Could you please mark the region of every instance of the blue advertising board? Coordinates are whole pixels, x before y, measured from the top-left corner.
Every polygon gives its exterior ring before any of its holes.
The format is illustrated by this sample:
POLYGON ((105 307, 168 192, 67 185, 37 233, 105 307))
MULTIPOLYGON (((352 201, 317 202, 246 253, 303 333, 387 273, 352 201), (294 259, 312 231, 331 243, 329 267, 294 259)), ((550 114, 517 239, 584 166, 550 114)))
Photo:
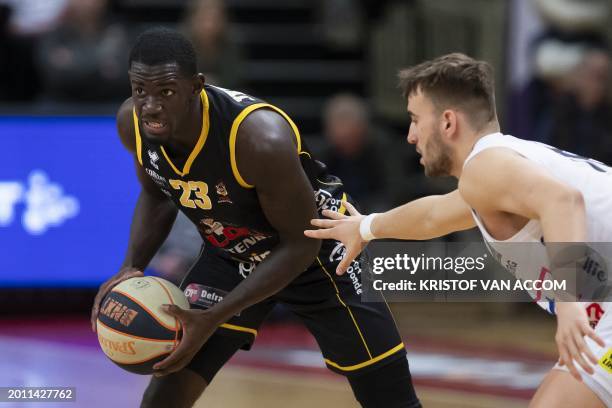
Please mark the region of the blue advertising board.
POLYGON ((139 191, 132 157, 123 147, 117 135, 114 117, 0 117, 0 138, 3 147, 0 162, 0 287, 18 287, 96 286, 118 271, 126 250, 131 216, 139 191))

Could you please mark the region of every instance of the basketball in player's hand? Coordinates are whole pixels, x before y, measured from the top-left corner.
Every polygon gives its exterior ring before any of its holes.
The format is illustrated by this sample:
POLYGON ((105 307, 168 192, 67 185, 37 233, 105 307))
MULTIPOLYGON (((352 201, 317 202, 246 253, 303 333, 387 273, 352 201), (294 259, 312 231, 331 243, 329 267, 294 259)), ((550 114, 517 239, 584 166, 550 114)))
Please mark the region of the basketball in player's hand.
POLYGON ((182 331, 180 321, 161 310, 161 306, 165 304, 173 304, 185 309, 189 309, 189 303, 181 290, 169 281, 156 277, 147 276, 128 279, 115 286, 102 301, 97 321, 97 333, 99 342, 105 354, 116 364, 128 371, 139 374, 149 374, 153 372, 152 366, 163 359, 176 348, 180 340, 182 331))

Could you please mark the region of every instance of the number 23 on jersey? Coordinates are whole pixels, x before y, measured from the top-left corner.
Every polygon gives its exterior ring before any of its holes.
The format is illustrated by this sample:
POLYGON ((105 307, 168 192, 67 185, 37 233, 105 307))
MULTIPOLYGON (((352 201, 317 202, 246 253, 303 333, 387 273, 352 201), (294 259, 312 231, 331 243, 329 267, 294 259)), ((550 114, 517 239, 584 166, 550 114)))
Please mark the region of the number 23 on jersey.
POLYGON ((181 190, 182 193, 179 200, 182 206, 195 209, 196 207, 205 210, 210 210, 212 207, 212 203, 208 195, 208 187, 207 183, 199 181, 187 181, 172 179, 168 183, 176 190, 181 190), (192 192, 194 197, 192 199, 192 192))

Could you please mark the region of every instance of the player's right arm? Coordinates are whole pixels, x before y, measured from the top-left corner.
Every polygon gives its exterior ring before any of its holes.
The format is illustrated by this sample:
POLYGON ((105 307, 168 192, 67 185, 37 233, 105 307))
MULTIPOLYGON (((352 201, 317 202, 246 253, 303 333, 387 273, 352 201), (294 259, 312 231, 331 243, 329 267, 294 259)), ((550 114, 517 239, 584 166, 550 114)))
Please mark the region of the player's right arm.
MULTIPOLYGON (((370 230, 377 239, 427 240, 474 227, 475 223, 469 207, 461 197, 460 193, 456 190, 448 194, 423 197, 383 213, 378 214, 374 217, 370 226, 370 230)), ((317 230, 308 230, 304 232, 309 237, 321 239, 332 239, 340 241, 345 245, 347 251, 345 256, 338 266, 337 273, 343 273, 353 260, 361 251, 364 245, 359 229, 361 222, 365 217, 357 212, 349 203, 344 203, 351 215, 345 216, 335 212, 324 211, 323 215, 332 219, 314 219, 311 224, 322 228, 317 230)))
POLYGON ((105 295, 116 285, 122 281, 137 276, 142 276, 145 268, 168 236, 177 214, 177 210, 175 206, 159 189, 147 174, 136 158, 135 133, 132 116, 132 101, 130 97, 121 106, 117 115, 117 127, 120 138, 127 150, 134 154, 134 158, 137 176, 140 183, 141 189, 133 215, 127 252, 123 263, 118 273, 102 284, 95 298, 91 316, 92 329, 96 331, 96 320, 98 315, 100 304, 105 295))

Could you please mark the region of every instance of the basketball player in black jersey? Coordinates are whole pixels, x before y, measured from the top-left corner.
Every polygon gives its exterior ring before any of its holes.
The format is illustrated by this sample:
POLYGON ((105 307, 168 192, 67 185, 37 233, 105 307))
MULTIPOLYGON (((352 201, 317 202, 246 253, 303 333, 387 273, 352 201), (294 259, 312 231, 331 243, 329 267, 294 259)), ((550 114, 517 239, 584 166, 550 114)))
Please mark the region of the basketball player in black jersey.
POLYGON ((141 274, 170 231, 178 210, 183 211, 198 228, 205 242, 200 257, 180 284, 193 308, 189 312, 172 306, 166 311, 182 321, 183 339, 175 351, 156 365, 156 372, 143 396, 142 407, 191 407, 222 366, 241 348, 248 349, 256 337, 259 327, 275 303, 281 302, 301 318, 317 340, 328 368, 347 377, 358 401, 366 408, 420 407, 412 385, 404 347, 386 302, 361 304, 360 264, 354 261, 349 273, 340 277, 333 272, 344 253, 344 247, 336 241, 319 241, 306 238, 302 233, 324 208, 343 213, 342 200, 349 200, 340 180, 328 174, 324 165, 314 160, 301 140, 297 127, 283 111, 246 94, 208 85, 196 69, 196 58, 192 45, 178 33, 164 29, 154 29, 141 34, 131 52, 128 67, 133 96, 124 102, 117 115, 118 132, 125 147, 134 154, 137 174, 142 187, 134 213, 126 258, 119 272, 100 287, 91 313, 94 329, 101 299, 118 282, 141 274))

